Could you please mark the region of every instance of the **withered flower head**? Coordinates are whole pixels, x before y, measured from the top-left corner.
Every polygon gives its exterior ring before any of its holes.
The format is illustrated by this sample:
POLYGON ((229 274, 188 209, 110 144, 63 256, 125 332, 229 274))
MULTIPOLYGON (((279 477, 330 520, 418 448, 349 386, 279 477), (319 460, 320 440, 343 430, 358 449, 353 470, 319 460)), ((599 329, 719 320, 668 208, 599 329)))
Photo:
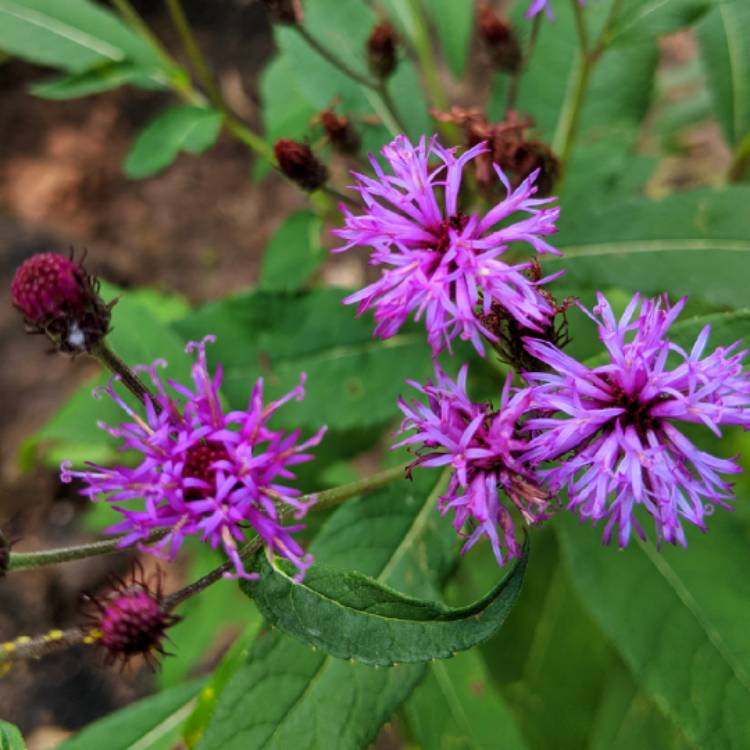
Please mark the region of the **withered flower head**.
POLYGON ((343 115, 337 115, 332 108, 320 112, 319 119, 331 143, 335 149, 343 153, 350 154, 355 154, 358 152, 361 142, 359 135, 353 127, 349 118, 343 115))
POLYGON ((478 16, 480 36, 488 53, 492 64, 496 69, 509 73, 514 73, 519 70, 522 62, 522 54, 520 46, 510 23, 500 18, 494 10, 486 3, 480 3, 478 16))
POLYGON ((62 255, 52 252, 36 254, 26 260, 16 271, 11 286, 12 303, 23 315, 30 332, 46 334, 59 351, 75 355, 92 349, 109 331, 113 302, 105 303, 99 295, 99 282, 85 270, 82 264, 62 255))

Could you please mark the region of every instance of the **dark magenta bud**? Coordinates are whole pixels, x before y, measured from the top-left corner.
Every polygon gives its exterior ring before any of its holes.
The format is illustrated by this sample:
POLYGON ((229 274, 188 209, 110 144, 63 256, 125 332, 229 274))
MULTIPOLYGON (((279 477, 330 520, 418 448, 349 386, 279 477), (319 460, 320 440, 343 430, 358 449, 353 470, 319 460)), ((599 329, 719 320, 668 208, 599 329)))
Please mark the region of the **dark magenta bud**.
POLYGON ((280 139, 275 143, 274 150, 280 171, 288 178, 307 191, 312 192, 324 185, 328 178, 328 171, 324 164, 317 159, 307 144, 287 139, 280 139))
POLYGON ((47 335, 59 351, 74 355, 91 349, 109 333, 112 303, 106 304, 98 294, 99 282, 87 272, 80 263, 56 253, 40 253, 26 260, 16 271, 11 286, 12 304, 21 312, 30 331, 47 335))
POLYGON ((397 65, 396 46, 396 35, 393 26, 387 21, 382 21, 374 27, 367 41, 367 56, 369 69, 373 76, 380 79, 385 79, 391 76, 395 70, 397 65))

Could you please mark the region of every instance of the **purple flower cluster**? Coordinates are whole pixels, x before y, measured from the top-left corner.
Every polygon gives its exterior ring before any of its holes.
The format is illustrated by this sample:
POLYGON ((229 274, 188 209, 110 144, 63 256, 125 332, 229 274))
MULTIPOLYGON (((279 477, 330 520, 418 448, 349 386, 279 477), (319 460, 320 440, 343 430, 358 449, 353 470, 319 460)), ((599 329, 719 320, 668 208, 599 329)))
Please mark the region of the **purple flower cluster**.
POLYGON ((518 430, 519 419, 529 408, 530 391, 518 391, 511 395, 511 377, 507 378, 496 411, 490 405, 473 403, 465 392, 468 367, 464 364, 455 382, 436 367, 436 383, 429 382, 424 386, 411 382, 413 386, 427 397, 427 403, 398 401, 405 418, 400 432, 415 431, 395 446, 417 446, 418 457, 413 465, 432 467, 450 466, 452 471, 447 490, 437 503, 443 513, 454 512, 454 526, 458 532, 470 528, 464 548, 464 553, 483 536, 488 537, 499 565, 521 554, 511 514, 499 499, 501 491, 528 524, 545 520, 546 494, 538 487, 532 467, 521 457, 528 446, 518 430))
POLYGON ((205 346, 212 336, 189 344, 185 351, 198 353, 192 369, 193 389, 161 378, 157 369, 166 365, 162 360, 136 369, 147 374, 155 390, 153 400, 147 399, 144 418, 116 393, 113 382, 98 391, 109 395, 127 415, 128 420, 117 427, 99 425, 122 442, 121 449, 135 451, 141 456, 137 466, 102 467, 91 464, 86 470, 73 471, 67 461, 62 468, 63 482, 78 478, 86 484, 81 493, 95 500, 104 497, 124 518, 107 532, 124 535, 119 545, 125 547, 135 542, 146 551, 172 559, 188 535, 196 535, 216 549, 220 544, 235 567, 235 577, 252 578, 256 575, 246 571, 238 553, 238 543, 245 541, 248 531, 256 532, 270 550, 290 560, 302 576, 312 561, 292 535, 302 527, 281 525, 287 509, 301 519, 308 506, 297 498, 300 492, 278 482, 295 478, 290 467, 313 459, 306 451, 321 441, 325 427, 308 440, 299 444, 299 430, 288 434, 268 428, 269 418, 287 401, 304 397, 304 374, 298 386, 282 398, 264 405, 262 378, 254 386, 246 410, 224 412, 220 402, 221 367, 212 377, 207 369, 205 346), (145 543, 155 529, 168 529, 162 540, 147 548, 145 543), (140 507, 130 507, 130 502, 139 502, 140 507))
MULTIPOLYGON (((435 359, 457 337, 470 341, 484 355, 483 338, 509 359, 526 383, 515 389, 507 379, 497 408, 472 402, 466 392, 466 365, 454 383, 436 363, 436 381, 416 386, 428 402, 398 403, 405 416, 400 432, 412 433, 397 445, 408 446, 418 454, 413 466, 452 468, 447 492, 438 500, 442 513, 453 512, 456 529, 469 535, 464 549, 487 536, 500 563, 519 554, 513 514, 530 524, 545 520, 551 498, 567 494, 566 507, 595 522, 605 520, 604 540, 609 542, 615 532, 620 546, 628 544, 632 530, 645 537, 635 511, 653 516, 657 540, 685 545, 684 520, 704 530, 706 515, 717 505, 730 508, 733 487, 721 476, 741 471, 735 461, 702 452, 674 424, 682 421, 705 425, 719 436, 722 424, 750 428, 750 378, 743 368, 744 353, 738 343, 703 356, 710 328, 705 327, 689 353, 668 339, 668 331, 686 303, 634 298, 618 321, 603 295, 591 314, 610 358, 606 364, 590 368, 562 352, 566 322, 555 323, 568 304, 558 305, 548 291, 536 260, 513 264, 504 261, 511 244, 525 243, 539 254, 558 252, 543 238, 555 232, 558 210, 535 198, 534 172, 513 191, 502 171, 494 166, 507 196, 484 215, 463 211, 460 199, 463 167, 488 150, 483 142, 459 154, 423 137, 416 147, 401 135, 383 149, 389 173, 371 156, 375 177, 355 173, 365 209, 357 216, 342 206, 346 225, 335 232, 347 242, 338 252, 357 246, 371 247, 370 265, 385 267, 379 279, 344 300, 359 303, 359 313, 374 307, 377 335, 388 339, 411 317, 424 320, 435 359)), ((536 0, 529 11, 532 15, 549 6, 546 0, 536 0)))
POLYGON ((524 273, 532 263, 507 263, 502 259, 512 243, 526 243, 536 252, 560 254, 542 238, 555 233, 559 208, 546 206, 555 199, 534 199, 536 171, 513 190, 501 169, 494 167, 508 195, 484 215, 463 212, 459 199, 463 169, 471 160, 489 150, 484 142, 456 156, 455 149, 442 148, 435 139, 422 138, 416 147, 404 136, 399 136, 382 151, 392 174, 386 174, 377 161, 371 157, 375 178, 355 173, 365 210, 357 216, 342 205, 346 225, 334 233, 347 241, 337 252, 360 246, 371 248, 370 265, 385 267, 379 280, 343 300, 347 303, 358 303, 359 314, 373 307, 376 323, 375 334, 385 339, 394 335, 410 317, 424 319, 430 345, 436 354, 458 337, 471 341, 480 354, 484 353, 482 336, 493 342, 497 336, 480 321, 495 303, 510 313, 523 327, 538 331, 546 325, 554 310, 536 287, 550 279, 534 281, 524 273))
POLYGON ((670 307, 666 299, 642 299, 636 294, 618 321, 608 301, 600 294, 592 316, 610 360, 597 367, 586 367, 546 341, 527 339, 528 351, 552 370, 524 376, 532 387, 535 414, 525 425, 533 436, 525 457, 532 462, 559 460, 556 466, 539 470, 552 492, 567 491, 568 507, 576 509, 582 518, 595 522, 606 518, 604 537, 608 543, 616 527, 619 546, 627 545, 632 529, 642 538, 646 537, 633 512, 639 506, 652 516, 658 540, 686 545, 682 520, 705 530, 704 517, 716 504, 727 508, 733 497, 731 486, 719 476, 741 471, 736 462, 703 452, 674 425, 678 421, 704 425, 719 437, 721 425, 738 425, 750 429, 750 379, 742 367, 746 351, 738 351, 740 342, 704 355, 711 326, 705 326, 689 352, 667 338, 668 330, 683 308, 685 299, 670 307))
MULTIPOLYGON (((551 6, 550 0, 533 0, 531 4, 527 10, 525 15, 530 18, 535 16, 544 11, 547 16, 550 20, 554 20, 554 13, 551 6)), ((579 3, 582 7, 585 3, 585 0, 579 0, 579 3)))

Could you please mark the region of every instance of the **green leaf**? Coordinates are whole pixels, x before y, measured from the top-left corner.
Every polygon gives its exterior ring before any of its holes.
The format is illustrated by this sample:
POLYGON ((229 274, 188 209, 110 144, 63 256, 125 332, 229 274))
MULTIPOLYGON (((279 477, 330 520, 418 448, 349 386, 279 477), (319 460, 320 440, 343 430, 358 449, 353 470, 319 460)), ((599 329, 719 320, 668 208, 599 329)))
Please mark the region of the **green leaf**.
POLYGON ((713 304, 731 307, 744 307, 750 299, 746 281, 747 262, 750 256, 750 214, 736 209, 750 201, 750 190, 746 187, 732 187, 719 190, 703 190, 671 196, 661 201, 640 199, 592 212, 578 211, 564 213, 557 245, 563 252, 563 257, 545 260, 545 270, 566 269, 565 284, 579 290, 602 289, 611 286, 652 294, 665 291, 675 298, 686 294, 713 304))
POLYGON ((750 23, 750 5, 744 0, 721 0, 700 23, 697 29, 715 112, 729 147, 736 146, 750 129, 750 43, 746 31, 750 23))
POLYGON ((526 750, 527 746, 506 703, 493 684, 478 651, 470 651, 444 661, 439 661, 429 665, 427 678, 416 690, 405 706, 405 713, 414 738, 424 750, 471 750, 475 748, 501 748, 505 750, 526 750))
MULTIPOLYGON (((280 567, 271 567, 264 554, 258 556, 260 579, 241 583, 241 587, 253 600, 269 622, 289 634, 336 657, 381 666, 444 659, 479 644, 494 634, 503 623, 518 598, 526 566, 526 557, 519 560, 505 577, 482 599, 467 607, 451 608, 441 603, 408 597, 358 572, 341 572, 319 563, 308 571, 303 582, 295 583, 289 573, 280 567)), ((404 502, 417 503, 416 497, 406 496, 404 502)))
POLYGON ((655 549, 651 544, 633 543, 622 552, 601 545, 598 533, 578 526, 573 518, 559 518, 558 527, 566 559, 578 594, 624 659, 637 682, 700 750, 746 748, 750 729, 750 640, 746 626, 750 588, 746 573, 748 529, 721 511, 711 519, 711 532, 704 538, 688 531, 689 549, 655 549))
POLYGON ((301 373, 307 373, 306 396, 302 401, 289 402, 274 418, 279 425, 317 429, 324 423, 332 429, 346 430, 380 425, 396 416, 396 398, 403 391, 405 378, 424 379, 433 371, 430 356, 422 330, 409 329, 383 343, 372 340, 372 322, 368 315, 357 320, 351 307, 340 303, 347 291, 338 289, 322 289, 295 294, 246 293, 208 305, 177 324, 178 331, 187 339, 215 333, 218 341, 208 349, 209 361, 224 364, 223 392, 233 408, 244 408, 257 377, 264 376, 267 398, 274 398, 288 391, 298 383, 301 373))
MULTIPOLYGON (((21 447, 21 464, 30 469, 37 457, 43 457, 48 464, 57 465, 64 459, 69 459, 78 464, 85 460, 106 463, 116 457, 114 442, 110 435, 96 426, 100 420, 114 425, 122 422, 123 412, 109 398, 95 399, 92 395, 92 388, 107 382, 109 375, 103 375, 79 388, 41 429, 28 438, 21 447)), ((185 382, 190 378, 190 357, 184 353, 184 343, 166 323, 175 312, 185 306, 168 295, 160 295, 148 289, 122 293, 112 312, 112 331, 108 338, 111 348, 125 361, 132 366, 143 363, 149 363, 161 357, 168 361, 167 376, 185 382), (161 308, 157 307, 156 300, 160 301, 161 308)), ((110 286, 101 291, 105 301, 116 295, 110 286)))
POLYGON ((85 71, 72 73, 57 78, 32 85, 30 90, 34 95, 44 98, 56 100, 72 99, 106 91, 128 84, 150 90, 166 89, 168 84, 160 72, 146 73, 142 68, 128 61, 122 62, 107 61, 85 71))
POLYGON ((181 151, 186 151, 192 154, 200 154, 215 143, 221 129, 222 117, 221 113, 213 109, 191 105, 177 105, 165 110, 150 122, 137 138, 124 163, 124 171, 128 177, 136 179, 147 177, 160 171, 172 163, 181 151))
POLYGON ((474 4, 470 2, 457 2, 453 0, 428 0, 427 5, 431 13, 431 18, 435 23, 439 39, 449 65, 455 77, 460 78, 463 73, 469 51, 469 47, 474 24, 474 4))
POLYGON ((179 737, 182 724, 195 706, 197 694, 204 681, 197 680, 143 699, 92 724, 59 746, 58 750, 134 750, 171 750, 179 737))
MULTIPOLYGON (((249 750, 262 747, 266 750, 285 750, 290 747, 356 750, 367 746, 424 675, 425 665, 413 664, 383 669, 341 661, 276 632, 259 637, 247 662, 238 672, 222 694, 211 724, 198 746, 199 750, 249 750)), ((367 497, 347 502, 330 517, 310 548, 317 558, 343 570, 356 570, 416 597, 435 596, 456 555, 456 536, 449 522, 435 510, 435 501, 442 489, 442 482, 435 484, 435 475, 418 475, 406 493, 402 482, 367 497), (405 493, 415 501, 405 503, 405 493)))
POLYGON ((162 67, 161 61, 152 47, 117 18, 112 12, 88 0, 0 0, 0 49, 32 62, 74 72, 82 71, 104 62, 123 62, 127 60, 137 63, 147 74, 162 67))
POLYGON ((320 219, 311 211, 299 211, 287 217, 271 239, 265 250, 261 264, 259 288, 264 291, 293 291, 302 287, 309 278, 320 266, 327 255, 321 244, 321 236, 322 227, 320 219))
POLYGON ((707 12, 712 5, 725 0, 631 0, 626 3, 622 3, 621 10, 609 36, 609 42, 623 43, 646 36, 660 36, 694 24, 707 12))
POLYGON ((20 731, 13 725, 0 719, 0 750, 26 750, 26 745, 20 731))

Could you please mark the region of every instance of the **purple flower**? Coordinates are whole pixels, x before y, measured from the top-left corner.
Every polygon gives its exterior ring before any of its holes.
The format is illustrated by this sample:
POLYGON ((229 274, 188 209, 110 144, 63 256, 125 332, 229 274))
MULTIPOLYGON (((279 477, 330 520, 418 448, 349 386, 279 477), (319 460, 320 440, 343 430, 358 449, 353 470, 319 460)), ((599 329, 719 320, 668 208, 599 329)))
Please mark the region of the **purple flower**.
POLYGON ((494 166, 508 196, 484 215, 463 212, 458 204, 463 169, 472 159, 490 150, 483 142, 456 158, 454 149, 444 149, 433 137, 429 142, 423 137, 415 148, 405 136, 399 136, 382 150, 393 174, 386 175, 374 157, 370 157, 377 178, 355 173, 366 212, 356 216, 342 205, 346 226, 333 232, 347 241, 336 253, 358 246, 371 246, 370 265, 386 267, 377 281, 345 299, 344 303, 359 303, 358 314, 375 307, 376 334, 385 339, 393 336, 413 313, 415 321, 424 317, 430 343, 436 354, 458 336, 473 343, 480 355, 484 353, 481 334, 493 341, 497 337, 480 322, 477 313, 488 314, 494 302, 506 308, 525 327, 539 331, 553 311, 535 287, 551 279, 532 281, 523 273, 531 263, 509 264, 500 259, 512 242, 525 242, 538 252, 560 254, 542 238, 555 232, 559 208, 538 208, 556 199, 534 199, 537 169, 514 190, 498 166, 494 166), (430 158, 438 161, 440 165, 429 167, 430 158))
POLYGON ((520 513, 525 522, 532 524, 545 520, 546 496, 537 485, 533 471, 520 457, 528 445, 518 434, 518 420, 527 410, 532 397, 530 389, 511 393, 511 375, 506 380, 497 411, 488 404, 475 404, 466 394, 467 365, 463 365, 455 383, 436 364, 436 385, 430 381, 424 386, 408 381, 427 398, 427 405, 414 401, 409 405, 401 398, 398 405, 406 417, 399 432, 416 431, 395 446, 417 446, 418 457, 413 465, 432 467, 450 466, 452 471, 446 494, 439 498, 438 505, 442 513, 454 512, 454 526, 459 533, 468 528, 468 537, 463 549, 464 553, 484 535, 488 538, 499 564, 522 554, 510 511, 501 501, 501 492, 520 513))
POLYGON ((581 517, 595 522, 607 518, 603 539, 609 543, 616 525, 619 546, 627 545, 632 528, 644 540, 644 532, 633 514, 639 505, 653 517, 658 540, 686 545, 683 519, 705 531, 704 518, 716 504, 728 508, 733 496, 730 486, 718 474, 740 472, 737 463, 701 451, 675 427, 675 421, 703 424, 720 437, 720 425, 750 426, 750 379, 743 369, 744 351, 738 351, 739 342, 703 356, 711 326, 703 328, 690 352, 669 341, 666 333, 685 305, 685 298, 671 308, 666 298, 649 300, 635 295, 618 321, 606 299, 600 293, 591 317, 598 324, 599 336, 608 351, 609 362, 592 368, 579 363, 548 342, 526 338, 529 352, 554 370, 550 373, 534 373, 524 376, 534 387, 534 406, 539 415, 526 424, 534 435, 525 458, 533 462, 560 459, 558 466, 540 471, 553 493, 567 488, 569 508, 577 509, 581 517), (670 354, 679 360, 672 369, 667 366, 670 354))
POLYGON ((300 578, 312 562, 291 534, 302 526, 281 526, 283 511, 294 510, 296 519, 302 517, 309 506, 295 498, 301 493, 278 482, 295 478, 289 467, 313 459, 305 451, 321 441, 325 428, 304 443, 298 444, 299 430, 287 435, 266 425, 275 411, 290 399, 303 397, 304 374, 298 386, 279 400, 263 405, 263 379, 256 381, 246 410, 224 412, 219 397, 222 370, 220 366, 212 377, 207 369, 205 344, 216 339, 209 335, 201 342, 188 343, 187 352, 198 351, 192 370, 194 391, 171 380, 165 383, 156 371, 167 364, 162 360, 135 369, 148 375, 155 389, 154 402, 147 400, 145 418, 134 411, 117 393, 111 383, 94 394, 107 393, 130 418, 118 427, 99 425, 122 442, 121 449, 136 451, 141 457, 136 467, 117 466, 110 468, 90 464, 86 471, 71 471, 69 461, 62 465, 62 480, 68 482, 77 477, 88 485, 80 493, 94 500, 104 496, 124 518, 106 531, 114 534, 123 533, 121 548, 137 542, 140 549, 172 559, 187 535, 197 535, 215 548, 220 544, 235 567, 236 577, 253 578, 258 575, 246 572, 238 553, 238 542, 244 542, 248 530, 257 532, 269 549, 290 560, 298 569, 300 578), (169 528, 167 535, 152 547, 144 548, 144 542, 154 529, 169 528), (122 504, 131 501, 141 501, 136 509, 122 504))
MULTIPOLYGON (((550 0, 533 0, 526 13, 526 17, 533 17, 542 11, 544 11, 550 20, 554 20, 554 13, 550 4, 550 0)), ((579 0, 579 3, 582 7, 585 3, 585 0, 579 0)))

